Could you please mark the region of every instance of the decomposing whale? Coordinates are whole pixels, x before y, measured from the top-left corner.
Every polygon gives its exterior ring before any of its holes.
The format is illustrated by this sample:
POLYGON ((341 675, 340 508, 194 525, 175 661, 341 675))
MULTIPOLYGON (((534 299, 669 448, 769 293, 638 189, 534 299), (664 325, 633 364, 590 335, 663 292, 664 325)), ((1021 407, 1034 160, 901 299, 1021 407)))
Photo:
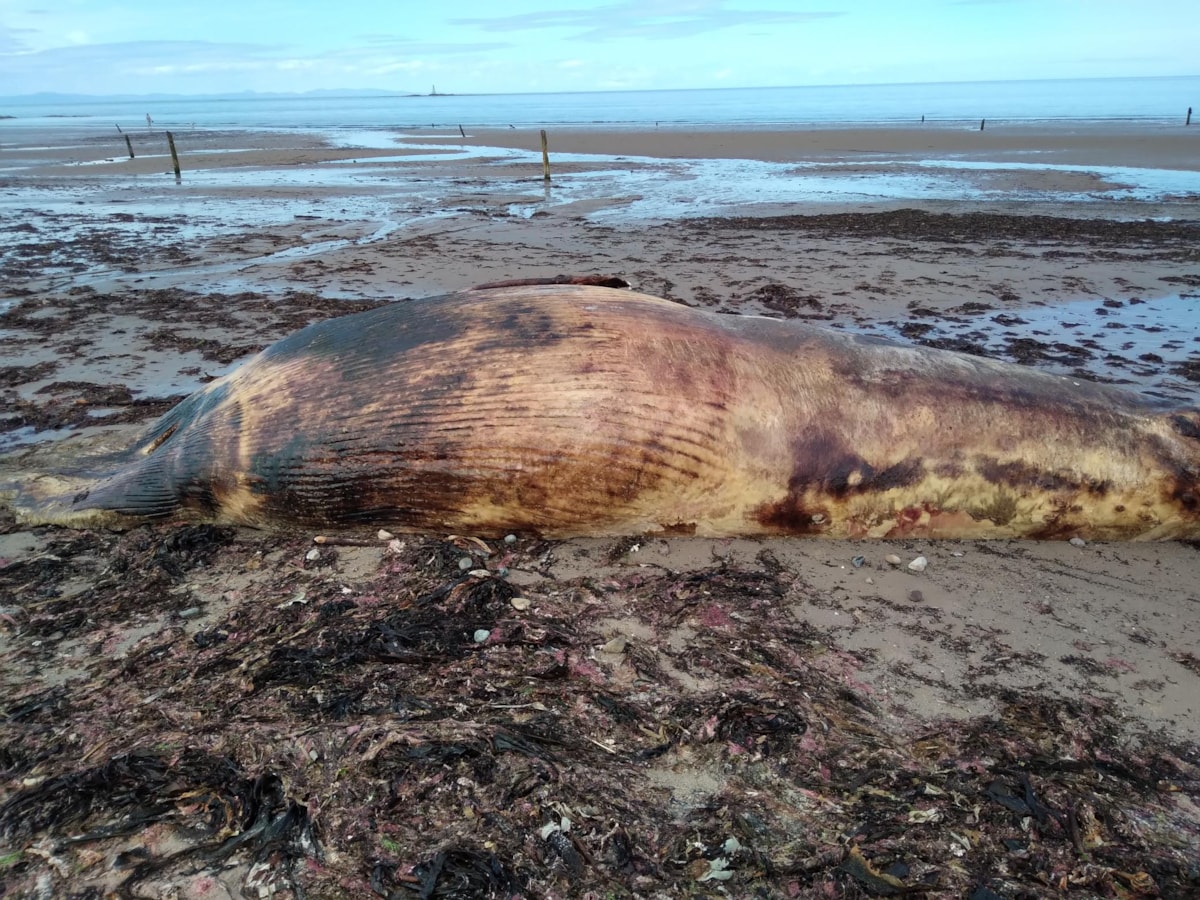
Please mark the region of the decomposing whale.
POLYGON ((638 293, 588 285, 518 284, 395 304, 314 324, 285 338, 182 402, 149 428, 111 470, 64 495, 14 503, 25 521, 116 527, 175 516, 257 526, 382 527, 394 530, 566 536, 665 533, 721 536, 786 534, 850 538, 906 536, 1149 539, 1200 537, 1200 412, 1166 406, 1125 391, 989 359, 896 343, 791 321, 713 314, 638 293))

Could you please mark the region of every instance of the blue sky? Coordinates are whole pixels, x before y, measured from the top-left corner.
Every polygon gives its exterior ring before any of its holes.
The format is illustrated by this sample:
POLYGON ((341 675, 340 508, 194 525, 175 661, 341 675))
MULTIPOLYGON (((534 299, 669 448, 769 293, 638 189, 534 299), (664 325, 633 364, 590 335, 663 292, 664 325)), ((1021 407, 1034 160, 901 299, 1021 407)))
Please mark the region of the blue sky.
POLYGON ((313 0, 204 0, 203 4, 157 0, 0 0, 0 96, 50 91, 94 94, 201 93, 365 88, 458 93, 765 86, 1080 77, 1200 74, 1200 21, 1195 0, 717 0, 313 0))

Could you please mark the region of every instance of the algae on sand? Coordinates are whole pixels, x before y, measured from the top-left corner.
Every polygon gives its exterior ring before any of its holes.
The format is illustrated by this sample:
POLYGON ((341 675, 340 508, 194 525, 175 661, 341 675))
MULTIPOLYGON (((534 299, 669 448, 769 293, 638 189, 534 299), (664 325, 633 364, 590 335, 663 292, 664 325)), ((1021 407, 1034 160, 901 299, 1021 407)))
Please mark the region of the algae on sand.
POLYGON ((35 887, 193 893, 218 881, 233 891, 273 891, 280 896, 574 897, 592 889, 618 896, 826 895, 854 897, 914 893, 963 896, 984 888, 1002 897, 1069 889, 1094 895, 1183 897, 1200 886, 1200 751, 1152 732, 1133 740, 1108 703, 1017 692, 1001 695, 997 713, 952 719, 905 718, 854 676, 863 662, 795 613, 804 603, 825 602, 802 572, 768 551, 750 563, 713 558, 685 570, 647 548, 622 547, 598 567, 578 544, 408 538, 364 546, 312 545, 307 536, 258 534, 206 526, 159 526, 120 535, 42 531, 41 561, 0 567, 6 619, 3 679, 8 696, 0 726, 2 883, 15 896, 35 887), (21 675, 68 665, 67 679, 48 689, 21 675), (572 577, 556 558, 582 553, 590 571, 572 577), (86 597, 59 594, 83 573, 94 583, 86 597), (612 644, 613 623, 628 623, 623 643, 612 644), (471 575, 458 567, 465 554, 477 567, 471 575))

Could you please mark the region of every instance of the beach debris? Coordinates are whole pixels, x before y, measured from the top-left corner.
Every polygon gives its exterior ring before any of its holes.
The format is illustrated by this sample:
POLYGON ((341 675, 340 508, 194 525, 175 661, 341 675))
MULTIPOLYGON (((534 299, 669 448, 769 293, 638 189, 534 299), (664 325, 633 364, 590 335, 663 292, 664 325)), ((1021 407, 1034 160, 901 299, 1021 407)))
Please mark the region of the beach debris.
POLYGON ((561 859, 571 877, 576 880, 583 874, 585 866, 585 858, 570 834, 572 823, 570 818, 564 816, 557 822, 550 821, 540 829, 539 835, 554 855, 561 859))
POLYGON ((865 564, 866 560, 865 556, 860 555, 853 557, 851 561, 854 568, 861 568, 865 564))
POLYGON ((928 565, 928 561, 926 557, 922 556, 918 556, 909 563, 907 567, 909 570, 915 573, 921 573, 925 571, 928 565))
POLYGON ((289 607, 304 605, 308 602, 306 590, 301 590, 290 598, 278 604, 276 608, 281 609, 285 609, 289 607))
POLYGON ((313 543, 319 545, 334 547, 334 546, 353 547, 371 547, 376 545, 375 541, 363 539, 339 536, 318 535, 313 537, 313 543))
POLYGON ((466 557, 459 558, 458 565, 459 569, 463 571, 467 571, 473 568, 474 564, 474 560, 470 556, 466 557))
POLYGON ((1073 546, 1080 548, 1087 547, 1087 541, 1081 537, 1075 536, 1069 539, 1069 543, 1073 546))
POLYGON ((476 630, 473 635, 473 639, 475 643, 480 644, 487 642, 491 635, 491 630, 481 628, 476 630))
POLYGON ((899 555, 893 553, 885 556, 885 560, 889 565, 898 566, 903 562, 899 555))
POLYGON ((729 869, 730 859, 723 857, 718 857, 710 860, 702 859, 696 860, 694 864, 689 867, 689 872, 693 873, 694 880, 699 882, 712 881, 726 881, 733 878, 734 872, 729 869))
POLYGON ((852 845, 839 867, 867 888, 872 893, 888 895, 909 893, 910 887, 902 878, 893 873, 894 870, 903 870, 908 868, 901 863, 892 865, 888 871, 879 871, 865 858, 860 848, 852 845))
POLYGON ((531 599, 524 597, 512 597, 509 604, 515 609, 519 611, 524 611, 529 609, 531 605, 531 599))
POLYGON ((491 556, 493 552, 491 548, 486 542, 479 538, 472 536, 449 535, 446 539, 447 541, 460 549, 469 552, 473 552, 477 550, 485 556, 491 556))
POLYGON ((391 541, 395 537, 394 534, 384 529, 379 529, 376 534, 376 538, 380 541, 385 542, 391 541))

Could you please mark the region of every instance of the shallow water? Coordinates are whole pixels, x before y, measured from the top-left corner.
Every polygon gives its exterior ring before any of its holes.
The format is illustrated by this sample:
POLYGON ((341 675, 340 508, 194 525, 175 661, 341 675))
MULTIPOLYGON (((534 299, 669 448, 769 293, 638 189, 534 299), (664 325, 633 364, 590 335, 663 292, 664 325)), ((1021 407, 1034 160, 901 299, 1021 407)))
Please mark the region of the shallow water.
MULTIPOLYGON (((1085 375, 1123 385, 1158 398, 1194 404, 1197 386, 1177 371, 1177 367, 1200 360, 1200 295, 1173 294, 1164 296, 1124 301, 1101 298, 1082 299, 1050 306, 1034 306, 919 319, 920 341, 937 345, 959 340, 974 344, 990 355, 1017 361, 1035 359, 1037 367, 1062 374, 1085 375)), ((911 341, 915 334, 912 323, 887 322, 870 324, 864 330, 903 341, 911 341)))
MULTIPOLYGON (((540 155, 523 151, 476 148, 437 155, 438 159, 469 158, 481 176, 469 178, 427 156, 397 157, 388 161, 341 161, 285 168, 219 168, 188 172, 178 187, 164 178, 118 176, 26 185, 16 179, 0 191, 0 216, 38 228, 37 235, 17 229, 0 229, 0 254, 52 236, 64 246, 47 260, 44 274, 63 284, 95 284, 108 277, 132 278, 107 261, 93 262, 72 250, 71 243, 100 231, 138 241, 175 242, 183 253, 212 239, 313 220, 315 229, 343 222, 361 232, 353 238, 321 238, 252 258, 211 264, 173 265, 169 269, 207 277, 231 274, 261 262, 317 256, 352 244, 367 245, 424 222, 451 216, 464 199, 478 200, 491 215, 528 217, 539 211, 584 202, 598 205, 583 214, 597 224, 653 223, 691 217, 754 213, 757 206, 776 211, 785 206, 910 201, 968 200, 1002 202, 1051 201, 1086 204, 1098 200, 1156 200, 1186 193, 1200 194, 1200 173, 1136 169, 1041 168, 1087 176, 1084 190, 1044 190, 994 182, 990 174, 1025 167, 944 160, 902 164, 876 162, 796 164, 741 160, 678 160, 563 154, 554 157, 558 166, 588 169, 556 172, 549 187, 528 173, 540 170, 540 155)), ((154 277, 163 267, 139 264, 137 277, 154 277)))

